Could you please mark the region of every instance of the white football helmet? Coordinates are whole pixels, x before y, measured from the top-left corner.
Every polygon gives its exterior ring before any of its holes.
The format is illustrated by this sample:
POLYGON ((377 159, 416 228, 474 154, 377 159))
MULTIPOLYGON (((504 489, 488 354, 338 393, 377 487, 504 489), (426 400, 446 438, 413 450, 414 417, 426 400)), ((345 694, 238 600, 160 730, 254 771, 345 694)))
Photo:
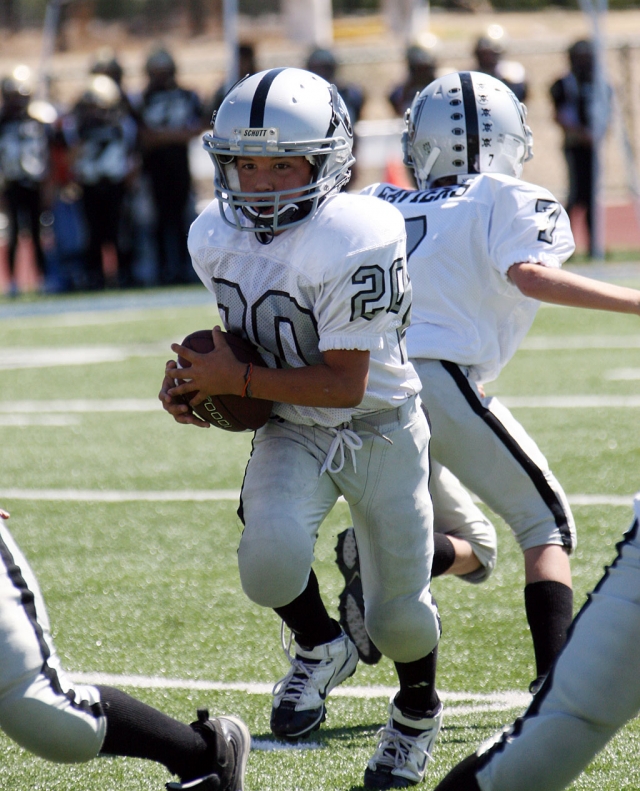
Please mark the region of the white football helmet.
POLYGON ((499 173, 520 178, 524 162, 532 158, 533 134, 526 123, 526 108, 506 85, 499 80, 483 73, 463 71, 448 74, 433 81, 416 96, 406 116, 406 128, 402 140, 405 163, 413 169, 419 189, 425 189, 438 179, 449 176, 464 177, 481 173, 499 173))
POLYGON ((309 219, 315 211, 320 200, 347 184, 354 159, 352 155, 353 134, 347 110, 335 86, 309 71, 293 68, 274 68, 244 78, 228 92, 212 121, 213 130, 204 136, 204 148, 210 155, 215 166, 214 193, 219 200, 222 218, 237 229, 272 236, 276 231, 295 226, 309 219), (236 164, 237 156, 256 157, 279 157, 304 156, 313 164, 313 175, 307 188, 282 191, 251 193, 241 191, 236 164))

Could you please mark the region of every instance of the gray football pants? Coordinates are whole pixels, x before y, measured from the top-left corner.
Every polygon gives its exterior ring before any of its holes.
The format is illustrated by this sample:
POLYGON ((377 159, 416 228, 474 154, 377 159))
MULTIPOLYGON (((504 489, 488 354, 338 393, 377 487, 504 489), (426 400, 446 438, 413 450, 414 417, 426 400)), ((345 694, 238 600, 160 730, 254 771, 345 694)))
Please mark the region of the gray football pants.
POLYGON ((429 429, 417 396, 400 407, 348 424, 364 443, 355 453, 355 468, 348 452, 342 470, 319 474, 335 435, 328 428, 293 424, 278 417, 257 432, 241 493, 241 512, 245 526, 238 552, 241 583, 248 597, 261 606, 276 608, 290 603, 306 589, 319 527, 341 494, 350 507, 359 550, 367 631, 383 653, 394 661, 411 662, 430 654, 437 644, 440 632, 438 613, 429 589, 433 547, 433 513, 428 487, 429 461, 429 429))
POLYGON ((635 502, 636 516, 634 524, 620 545, 617 558, 607 570, 572 625, 567 642, 542 688, 523 717, 486 754, 488 763, 475 774, 481 791, 559 791, 569 785, 620 728, 640 711, 640 531, 640 494, 635 502))
POLYGON ((99 704, 99 690, 92 686, 73 684, 61 667, 51 639, 48 617, 38 584, 29 565, 6 527, 0 519, 0 726, 6 734, 24 748, 46 759, 57 762, 83 762, 98 756, 106 733, 106 719, 99 704))

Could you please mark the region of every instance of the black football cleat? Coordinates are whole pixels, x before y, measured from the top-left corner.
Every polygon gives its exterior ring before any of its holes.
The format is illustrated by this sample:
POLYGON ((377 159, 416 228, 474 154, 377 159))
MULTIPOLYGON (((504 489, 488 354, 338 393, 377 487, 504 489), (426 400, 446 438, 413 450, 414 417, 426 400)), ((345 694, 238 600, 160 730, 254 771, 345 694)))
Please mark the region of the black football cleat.
POLYGON ((353 527, 349 527, 338 535, 338 542, 336 546, 336 562, 345 581, 345 585, 339 597, 339 621, 342 628, 356 646, 360 658, 365 664, 376 665, 380 660, 382 655, 367 633, 365 626, 365 607, 360 572, 360 567, 357 544, 353 527))
POLYGON ((479 767, 479 757, 475 752, 463 760, 453 768, 437 786, 433 791, 481 791, 480 787, 476 779, 476 772, 479 767))
POLYGON ((245 771, 251 744, 251 736, 246 726, 240 719, 230 716, 222 716, 210 719, 207 709, 199 709, 197 721, 190 726, 202 735, 210 747, 214 756, 211 774, 185 781, 166 783, 166 791, 243 791, 245 771))

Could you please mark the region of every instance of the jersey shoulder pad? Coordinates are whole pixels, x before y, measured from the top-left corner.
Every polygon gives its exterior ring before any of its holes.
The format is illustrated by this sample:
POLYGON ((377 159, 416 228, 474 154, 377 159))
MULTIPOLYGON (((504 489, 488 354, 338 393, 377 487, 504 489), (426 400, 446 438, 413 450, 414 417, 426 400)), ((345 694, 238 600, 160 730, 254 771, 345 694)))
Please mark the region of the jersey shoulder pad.
POLYGON ((404 220, 399 211, 393 206, 370 195, 347 193, 340 193, 325 202, 319 215, 319 228, 330 228, 332 233, 343 234, 345 239, 353 249, 391 243, 404 234, 404 220))

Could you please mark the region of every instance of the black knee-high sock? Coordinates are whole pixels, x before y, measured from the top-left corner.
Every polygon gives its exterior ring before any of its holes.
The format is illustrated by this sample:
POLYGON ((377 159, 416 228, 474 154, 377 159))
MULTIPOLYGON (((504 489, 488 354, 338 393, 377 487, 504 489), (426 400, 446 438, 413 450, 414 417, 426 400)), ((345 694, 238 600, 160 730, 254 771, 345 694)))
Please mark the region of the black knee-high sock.
POLYGON ((174 719, 115 688, 99 685, 98 688, 107 722, 106 736, 100 753, 148 759, 164 764, 170 772, 177 775, 184 781, 204 776, 214 771, 216 757, 212 752, 212 747, 202 735, 188 725, 174 719))
POLYGON ((435 685, 437 658, 437 647, 430 654, 416 661, 406 663, 394 662, 400 683, 400 690, 395 699, 396 705, 402 712, 424 716, 436 710, 440 702, 435 685))
POLYGON ((433 577, 437 577, 445 573, 453 564, 455 560, 455 549, 452 543, 446 534, 436 532, 434 535, 434 551, 431 575, 433 577))
POLYGON ((340 625, 330 617, 321 598, 317 578, 313 570, 311 570, 307 586, 303 592, 289 604, 282 607, 274 608, 276 612, 295 635, 296 641, 300 646, 306 649, 311 649, 321 644, 329 642, 340 634, 340 625))
POLYGON ((549 670, 556 657, 566 642, 567 631, 573 619, 573 590, 562 582, 552 581, 540 581, 527 584, 524 590, 526 614, 532 636, 538 677, 545 675, 549 670))

